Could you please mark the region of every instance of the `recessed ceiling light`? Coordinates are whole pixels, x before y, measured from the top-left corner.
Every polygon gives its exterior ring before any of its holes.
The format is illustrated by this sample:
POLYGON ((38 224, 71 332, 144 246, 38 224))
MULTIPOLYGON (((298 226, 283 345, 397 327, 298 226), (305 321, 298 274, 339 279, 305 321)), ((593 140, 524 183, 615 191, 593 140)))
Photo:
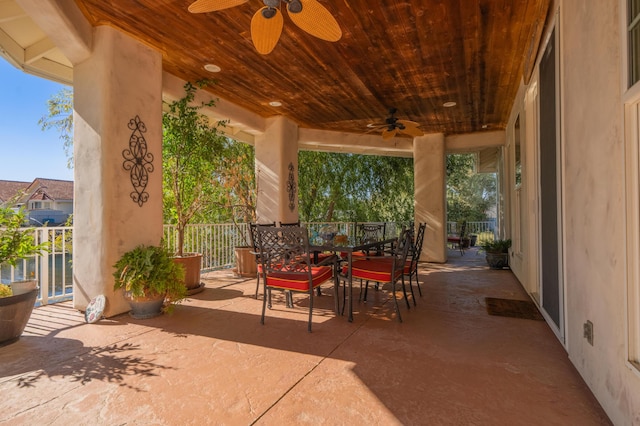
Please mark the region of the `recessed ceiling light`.
POLYGON ((222 69, 218 66, 214 64, 206 64, 205 66, 204 64, 204 69, 210 72, 215 73, 222 71, 220 70, 222 69))
POLYGON ((269 105, 273 107, 278 107, 282 106, 282 103, 278 101, 273 101, 269 102, 269 105))
POLYGON ((448 108, 451 107, 456 106, 457 104, 456 102, 450 101, 449 102, 445 102, 443 105, 443 106, 448 108))

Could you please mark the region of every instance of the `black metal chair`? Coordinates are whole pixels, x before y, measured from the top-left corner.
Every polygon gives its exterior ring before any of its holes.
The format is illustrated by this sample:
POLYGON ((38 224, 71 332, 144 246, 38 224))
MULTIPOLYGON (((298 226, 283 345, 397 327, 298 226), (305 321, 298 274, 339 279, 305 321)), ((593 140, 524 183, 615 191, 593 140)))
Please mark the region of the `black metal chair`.
MULTIPOLYGON (((385 240, 386 234, 386 223, 356 223, 355 228, 355 240, 363 243, 385 240)), ((363 255, 367 256, 373 254, 369 251, 365 252, 353 253, 353 256, 359 256, 363 255)), ((385 247, 379 247, 374 251, 378 255, 383 255, 385 247)))
POLYGON ((280 222, 280 227, 290 227, 294 226, 297 227, 301 226, 301 224, 299 220, 295 222, 280 222))
MULTIPOLYGON (((396 294, 396 284, 399 279, 402 283, 402 289, 407 308, 410 309, 404 278, 405 265, 411 243, 410 230, 403 230, 396 243, 393 248, 392 256, 380 256, 366 257, 359 259, 353 260, 351 269, 353 278, 368 282, 372 281, 383 284, 390 283, 398 320, 402 322, 396 294)), ((411 289, 412 296, 415 304, 415 298, 411 289)))
POLYGON ((262 268, 264 293, 261 323, 264 324, 268 295, 273 288, 287 292, 307 293, 309 297, 309 310, 308 331, 311 332, 314 295, 313 290, 332 278, 334 283, 335 312, 339 313, 338 290, 338 277, 335 259, 330 264, 314 266, 311 262, 309 248, 308 232, 306 228, 292 226, 288 227, 274 227, 257 225, 257 237, 262 268))
MULTIPOLYGON (((421 297, 422 295, 418 277, 418 263, 421 255, 425 231, 426 229, 426 223, 420 223, 416 234, 409 251, 405 266, 404 274, 409 276, 409 286, 412 287, 412 281, 414 277, 421 297)), ((415 298, 414 303, 415 305, 415 298)))
MULTIPOLYGON (((258 244, 257 237, 257 227, 259 224, 255 223, 249 223, 250 234, 249 234, 253 248, 253 252, 255 255, 256 266, 257 272, 257 278, 255 294, 256 300, 258 297, 262 264, 261 264, 258 244)), ((261 226, 266 226, 275 227, 276 222, 269 223, 261 224, 261 226)))
POLYGON ((447 236, 447 242, 452 244, 453 248, 457 247, 462 255, 464 255, 464 246, 463 241, 465 237, 466 233, 466 225, 467 225, 466 221, 463 221, 460 228, 458 235, 452 236, 447 236))

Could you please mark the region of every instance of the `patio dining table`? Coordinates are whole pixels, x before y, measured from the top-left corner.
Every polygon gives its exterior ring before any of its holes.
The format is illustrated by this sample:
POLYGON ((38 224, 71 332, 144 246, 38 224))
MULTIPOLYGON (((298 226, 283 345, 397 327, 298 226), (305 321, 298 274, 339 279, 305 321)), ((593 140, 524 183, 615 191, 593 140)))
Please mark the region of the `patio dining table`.
POLYGON ((359 241, 353 238, 348 238, 343 241, 316 241, 310 242, 309 251, 313 254, 316 263, 318 254, 324 252, 339 252, 346 256, 347 266, 347 273, 344 278, 348 285, 348 295, 347 299, 348 313, 348 321, 352 323, 353 319, 352 268, 353 254, 362 251, 368 251, 374 249, 378 250, 397 241, 397 238, 390 238, 377 240, 359 241))

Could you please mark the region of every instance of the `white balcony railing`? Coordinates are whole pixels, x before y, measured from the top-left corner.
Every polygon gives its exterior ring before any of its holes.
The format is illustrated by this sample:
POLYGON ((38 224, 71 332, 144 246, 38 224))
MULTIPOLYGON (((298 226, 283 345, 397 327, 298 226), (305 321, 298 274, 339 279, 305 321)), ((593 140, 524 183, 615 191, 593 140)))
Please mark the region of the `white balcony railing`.
POLYGON ((39 228, 32 228, 36 244, 48 243, 48 251, 21 261, 14 267, 7 265, 0 265, 0 282, 6 284, 13 281, 30 280, 35 280, 39 282, 40 292, 36 305, 43 305, 71 299, 72 295, 72 227, 43 227, 39 228))
MULTIPOLYGON (((43 227, 32 228, 35 240, 38 244, 47 242, 49 249, 38 255, 19 262, 17 266, 0 265, 0 282, 5 284, 15 281, 31 279, 38 281, 40 289, 37 305, 44 305, 72 299, 73 294, 72 245, 73 227, 43 227)), ((203 271, 231 268, 235 265, 234 247, 250 244, 247 224, 214 224, 188 225, 185 232, 185 252, 203 253, 202 266, 203 271)), ((325 225, 332 225, 338 233, 352 235, 356 224, 352 222, 312 222, 303 224, 312 232, 320 233, 325 225)), ((174 225, 164 225, 164 244, 174 252, 177 248, 177 233, 174 225)), ((494 232, 494 222, 467 222, 468 233, 494 232)), ((402 225, 387 222, 386 235, 397 235, 402 225)), ((447 231, 455 231, 455 222, 448 222, 447 231)))

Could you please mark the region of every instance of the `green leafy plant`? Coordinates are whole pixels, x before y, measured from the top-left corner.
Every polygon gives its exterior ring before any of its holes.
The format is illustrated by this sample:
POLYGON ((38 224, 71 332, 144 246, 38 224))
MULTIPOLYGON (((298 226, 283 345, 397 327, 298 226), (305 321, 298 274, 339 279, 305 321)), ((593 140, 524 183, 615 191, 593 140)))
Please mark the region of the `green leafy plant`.
POLYGON ((32 230, 22 227, 24 220, 24 215, 23 211, 15 211, 9 208, 0 208, 0 265, 6 263, 15 267, 18 261, 47 250, 47 243, 39 244, 35 243, 32 230))
POLYGON ((179 302, 186 297, 186 288, 183 283, 184 277, 184 267, 173 261, 171 253, 162 246, 150 246, 140 245, 124 254, 114 265, 115 271, 113 275, 115 279, 114 289, 123 289, 135 298, 142 298, 146 296, 165 295, 165 312, 171 312, 175 304, 179 302))
POLYGON ((184 97, 166 104, 168 110, 163 115, 163 196, 165 220, 176 224, 178 235, 177 256, 183 256, 184 244, 184 231, 187 224, 211 203, 219 189, 219 183, 213 179, 219 162, 219 154, 224 145, 226 138, 220 129, 225 125, 225 121, 219 121, 211 125, 208 117, 201 113, 201 109, 214 106, 216 101, 194 103, 197 89, 207 87, 212 82, 204 80, 194 84, 187 82, 184 86, 184 97))
POLYGON ((490 253, 508 253, 508 250, 511 246, 511 239, 496 239, 492 240, 485 240, 481 241, 479 245, 485 252, 490 253))
POLYGON ((0 284, 0 298, 7 297, 9 297, 13 295, 12 289, 10 286, 2 284, 0 284))

